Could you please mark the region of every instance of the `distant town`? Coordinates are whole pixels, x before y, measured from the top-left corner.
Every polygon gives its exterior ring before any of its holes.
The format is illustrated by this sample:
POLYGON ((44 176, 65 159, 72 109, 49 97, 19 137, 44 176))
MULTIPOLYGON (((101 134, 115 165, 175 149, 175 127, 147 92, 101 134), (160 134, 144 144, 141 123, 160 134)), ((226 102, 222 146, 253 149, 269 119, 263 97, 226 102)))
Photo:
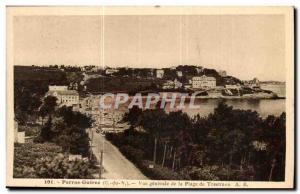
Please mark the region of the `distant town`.
POLYGON ((76 66, 53 65, 47 66, 36 66, 15 66, 15 74, 21 73, 19 78, 26 77, 26 72, 34 79, 42 81, 44 79, 51 80, 47 83, 47 95, 53 95, 57 97, 59 102, 68 105, 79 104, 79 96, 89 94, 99 94, 107 92, 125 92, 132 94, 139 92, 146 94, 150 92, 199 92, 198 98, 281 98, 285 96, 278 95, 277 91, 272 91, 272 87, 266 87, 272 85, 284 85, 284 82, 268 81, 270 82, 261 82, 256 78, 249 80, 241 80, 233 76, 227 75, 226 71, 205 68, 199 65, 180 65, 175 67, 158 69, 150 68, 137 68, 121 67, 117 68, 93 66, 84 66, 80 67, 76 66), (49 79, 46 77, 52 77, 49 79))

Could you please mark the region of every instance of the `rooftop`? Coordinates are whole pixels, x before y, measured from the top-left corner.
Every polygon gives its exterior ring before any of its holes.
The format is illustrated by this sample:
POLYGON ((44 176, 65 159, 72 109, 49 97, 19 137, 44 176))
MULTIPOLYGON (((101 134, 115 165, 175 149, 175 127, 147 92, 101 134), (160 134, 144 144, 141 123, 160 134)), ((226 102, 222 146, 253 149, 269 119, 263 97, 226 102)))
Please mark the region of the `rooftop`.
POLYGON ((209 77, 205 75, 201 75, 203 76, 196 76, 192 78, 193 80, 197 79, 198 80, 204 80, 211 81, 215 81, 217 80, 213 77, 209 77))

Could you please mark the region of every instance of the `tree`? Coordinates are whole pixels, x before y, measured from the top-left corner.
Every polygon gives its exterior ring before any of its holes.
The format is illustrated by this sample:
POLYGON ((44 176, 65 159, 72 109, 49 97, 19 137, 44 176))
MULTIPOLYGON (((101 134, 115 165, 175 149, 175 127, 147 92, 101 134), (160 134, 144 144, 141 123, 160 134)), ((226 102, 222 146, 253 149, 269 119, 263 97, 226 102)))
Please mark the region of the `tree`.
MULTIPOLYGON (((191 179, 200 180, 212 180, 269 181, 283 181, 285 176, 286 122, 286 116, 283 112, 279 117, 272 115, 262 119, 256 111, 235 109, 222 102, 216 107, 213 113, 206 117, 201 118, 199 115, 192 119, 186 114, 180 111, 167 113, 163 110, 159 109, 141 111, 140 119, 136 120, 138 114, 134 114, 132 123, 136 123, 142 127, 145 131, 134 130, 133 127, 123 133, 109 135, 112 142, 121 147, 128 145, 144 151, 144 155, 140 157, 134 157, 137 164, 142 160, 153 158, 154 163, 161 162, 161 166, 170 171, 178 171, 191 179), (149 145, 154 148, 152 150, 148 149, 149 145)), ((130 158, 133 158, 135 152, 127 151, 121 152, 130 158)), ((155 168, 161 167, 156 164, 155 168)))
POLYGON ((137 125, 140 119, 140 117, 142 114, 142 108, 141 110, 138 106, 134 106, 128 111, 130 112, 126 112, 123 118, 123 121, 128 122, 133 126, 133 127, 137 125))
POLYGON ((45 124, 41 129, 40 138, 41 136, 43 142, 44 141, 50 142, 54 136, 54 132, 52 130, 52 120, 51 115, 48 120, 45 124))
POLYGON ((42 106, 40 108, 39 113, 43 120, 46 116, 52 115, 54 112, 57 105, 57 98, 53 96, 47 96, 46 98, 45 96, 42 106))
MULTIPOLYGON (((224 140, 223 138, 224 146, 226 151, 224 155, 224 157, 228 158, 228 172, 230 172, 233 164, 233 157, 241 153, 242 149, 241 144, 242 146, 245 136, 245 135, 242 131, 238 130, 231 130, 231 131, 224 135, 224 140)), ((227 176, 227 180, 229 180, 229 173, 227 176)))
POLYGON ((165 111, 160 109, 157 109, 153 110, 144 110, 141 119, 141 127, 142 125, 144 129, 154 137, 154 141, 153 158, 153 162, 156 163, 157 151, 157 146, 158 140, 161 134, 165 131, 166 127, 165 123, 167 116, 168 115, 164 112, 165 111))
POLYGON ((51 113, 48 120, 41 130, 40 136, 36 139, 43 142, 45 141, 54 142, 62 147, 64 151, 74 154, 80 154, 84 156, 89 156, 89 138, 86 132, 86 128, 90 127, 92 122, 91 118, 79 112, 74 112, 71 107, 67 107, 65 106, 61 107, 56 110, 53 108, 55 104, 53 98, 49 98, 49 99, 45 101, 44 110, 50 110, 49 112, 51 113))
POLYGON ((66 80, 67 79, 69 83, 79 83, 83 80, 84 76, 82 73, 83 72, 77 71, 79 72, 73 71, 75 72, 67 72, 66 76, 66 80))
POLYGON ((40 98, 29 90, 25 88, 23 88, 20 90, 15 89, 14 103, 15 107, 15 115, 17 120, 23 124, 26 124, 28 120, 37 110, 41 103, 41 102, 40 98))
POLYGON ((83 130, 78 127, 74 126, 73 126, 66 128, 64 131, 60 133, 54 141, 59 145, 63 147, 64 150, 72 154, 79 154, 85 157, 89 155, 89 141, 88 134, 83 130))
POLYGON ((179 111, 175 112, 171 112, 169 113, 165 122, 166 129, 163 132, 162 136, 167 137, 170 139, 170 145, 176 148, 176 153, 173 154, 177 156, 178 162, 179 164, 180 162, 179 167, 186 165, 190 162, 192 146, 193 146, 193 141, 191 135, 191 127, 192 125, 191 120, 187 114, 182 112, 183 111, 179 111))
POLYGON ((56 115, 57 117, 61 118, 60 122, 56 122, 53 127, 53 130, 57 132, 56 138, 54 140, 57 144, 62 146, 64 150, 73 154, 80 154, 84 156, 88 156, 89 152, 89 138, 86 132, 86 128, 90 127, 92 122, 91 118, 79 112, 74 112, 71 107, 63 106, 57 110, 56 115))
POLYGON ((280 181, 284 180, 285 169, 286 141, 286 115, 287 114, 283 113, 278 117, 276 117, 272 115, 268 116, 263 122, 264 130, 264 141, 267 143, 266 158, 265 157, 266 164, 265 168, 269 170, 263 175, 262 175, 265 180, 268 177, 270 181, 277 180, 275 181, 280 181))
POLYGON ((83 130, 91 126, 92 122, 92 119, 89 117, 79 112, 74 112, 72 109, 72 107, 62 106, 64 107, 60 107, 56 112, 56 116, 58 117, 62 117, 65 123, 68 127, 73 126, 75 126, 83 130))

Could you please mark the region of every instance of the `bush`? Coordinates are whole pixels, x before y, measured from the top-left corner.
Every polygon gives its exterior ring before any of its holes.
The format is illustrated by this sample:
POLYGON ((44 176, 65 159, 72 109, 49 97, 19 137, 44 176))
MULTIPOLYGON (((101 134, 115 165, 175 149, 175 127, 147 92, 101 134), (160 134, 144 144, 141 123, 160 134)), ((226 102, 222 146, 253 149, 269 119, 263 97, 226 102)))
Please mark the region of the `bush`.
POLYGON ((23 125, 19 125, 18 131, 25 131, 25 135, 28 136, 35 136, 39 135, 40 131, 40 126, 38 125, 33 125, 27 126, 23 125))
POLYGON ((81 159, 77 159, 73 161, 69 161, 68 157, 62 154, 59 154, 53 158, 49 157, 45 157, 38 160, 35 168, 37 176, 41 178, 58 178, 79 179, 84 179, 93 178, 93 177, 89 169, 89 163, 81 159))
MULTIPOLYGON (((35 138, 34 142, 40 143, 47 142, 52 142, 62 147, 63 152, 68 152, 72 154, 79 154, 85 157, 89 155, 89 138, 87 132, 86 134, 86 129, 91 126, 92 121, 91 118, 79 112, 74 112, 71 107, 64 106, 57 109, 54 115, 50 115, 47 121, 41 129, 40 135, 35 138)), ((50 111, 46 111, 47 113, 50 111)))
POLYGON ((54 142, 61 146, 65 152, 69 152, 70 154, 81 155, 84 157, 85 157, 89 156, 90 152, 89 142, 88 135, 83 131, 79 131, 75 132, 75 131, 68 134, 63 134, 54 139, 54 142))
POLYGON ((34 172, 34 168, 36 164, 36 160, 43 157, 53 157, 62 151, 61 147, 56 145, 52 143, 37 144, 31 143, 28 143, 24 144, 15 144, 14 147, 14 169, 13 176, 16 178, 36 178, 37 176, 34 172))
POLYGON ((137 163, 141 161, 143 159, 144 153, 142 150, 134 148, 134 147, 127 145, 122 146, 124 147, 120 147, 120 150, 126 157, 127 158, 135 163, 137 163))
POLYGON ((37 176, 33 167, 23 166, 25 167, 14 167, 14 171, 13 174, 14 178, 38 178, 38 176, 37 176))
POLYGON ((94 167, 92 163, 79 159, 73 161, 69 161, 68 156, 61 154, 62 150, 61 147, 51 143, 37 144, 30 143, 26 144, 15 144, 14 161, 14 170, 13 174, 14 178, 80 178, 92 178, 92 167, 94 167))
POLYGON ((189 178, 182 175, 176 172, 174 172, 168 168, 164 167, 162 167, 159 165, 155 164, 151 161, 147 160, 144 160, 140 162, 138 166, 139 166, 140 170, 148 177, 155 180, 188 180, 189 178), (149 168, 150 165, 153 165, 153 168, 149 168))
POLYGON ((153 153, 151 149, 142 149, 145 148, 152 147, 153 141, 153 140, 149 135, 149 134, 128 129, 129 130, 125 130, 124 133, 107 133, 106 135, 106 139, 111 142, 115 145, 122 151, 121 148, 124 146, 130 146, 133 148, 138 148, 143 151, 143 159, 149 159, 150 156, 150 159, 153 155, 153 153))
POLYGON ((41 144, 45 142, 45 140, 40 136, 38 136, 34 138, 33 141, 35 143, 41 144))
POLYGON ((193 180, 203 180, 218 181, 220 177, 216 176, 216 171, 218 170, 218 166, 206 166, 199 168, 200 167, 190 166, 186 166, 182 171, 183 174, 188 174, 189 177, 193 180))

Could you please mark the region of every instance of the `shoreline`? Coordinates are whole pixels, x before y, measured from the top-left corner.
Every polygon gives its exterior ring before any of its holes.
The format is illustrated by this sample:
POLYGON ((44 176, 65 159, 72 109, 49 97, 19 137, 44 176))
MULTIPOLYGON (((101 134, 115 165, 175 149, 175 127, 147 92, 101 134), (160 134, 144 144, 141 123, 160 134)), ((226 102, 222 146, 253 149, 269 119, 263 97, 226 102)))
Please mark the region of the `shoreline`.
MULTIPOLYGON (((195 96, 196 99, 247 99, 251 100, 251 99, 255 100, 264 99, 277 100, 286 99, 286 97, 280 96, 265 96, 253 95, 251 96, 195 96)), ((104 94, 104 92, 98 93, 89 93, 85 95, 93 95, 95 96, 104 94)), ((179 93, 180 95, 180 92, 157 92, 158 94, 163 93, 179 93)), ((148 93, 146 94, 142 94, 141 97, 143 98, 147 98, 148 94, 148 93)), ((129 98, 132 98, 136 95, 128 94, 129 98)), ((186 99, 190 99, 191 97, 191 95, 187 96, 186 95, 186 99)), ((108 93, 116 94, 119 92, 110 92, 108 93)), ((180 96, 179 96, 175 98, 178 99, 180 99, 180 96)), ((125 93, 124 91, 123 93, 125 93)))
POLYGON ((259 97, 251 96, 253 97, 245 96, 246 97, 240 96, 230 96, 214 97, 209 96, 207 97, 198 96, 194 98, 199 99, 241 99, 258 100, 262 99, 277 100, 286 99, 286 97, 259 97))

